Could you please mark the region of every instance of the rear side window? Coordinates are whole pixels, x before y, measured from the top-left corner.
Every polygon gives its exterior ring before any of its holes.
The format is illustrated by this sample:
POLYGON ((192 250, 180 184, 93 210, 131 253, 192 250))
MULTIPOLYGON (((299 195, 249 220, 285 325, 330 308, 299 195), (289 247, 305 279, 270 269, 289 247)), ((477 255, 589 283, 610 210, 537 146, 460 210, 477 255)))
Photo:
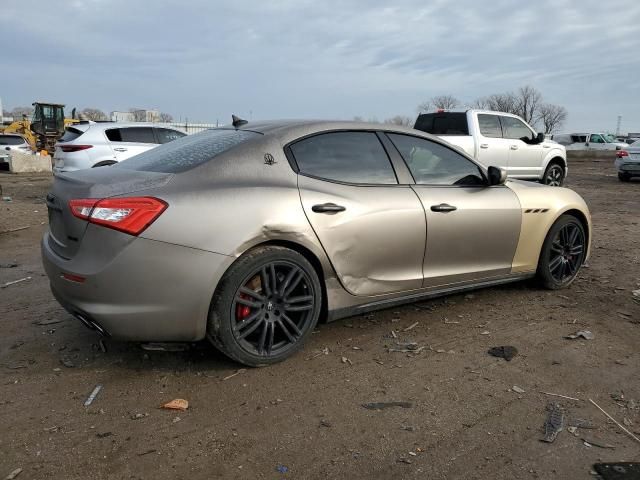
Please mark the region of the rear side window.
POLYGON ((130 158, 115 165, 110 168, 123 168, 134 170, 167 173, 178 173, 191 169, 208 161, 220 154, 244 142, 261 136, 261 134, 249 131, 237 130, 215 129, 184 137, 157 147, 130 158))
POLYGON ((444 113, 438 113, 422 114, 418 116, 414 128, 434 135, 469 135, 467 116, 465 112, 446 112, 444 113))
POLYGON ((122 127, 122 128, 106 130, 105 134, 110 141, 115 142, 142 143, 153 144, 157 144, 152 127, 122 127))
POLYGON ((186 135, 185 133, 175 130, 163 128, 156 128, 155 130, 158 142, 158 143, 163 144, 176 140, 186 135))
POLYGON ((376 134, 372 132, 333 132, 313 136, 294 143, 290 148, 299 169, 300 173, 323 179, 358 184, 397 184, 397 180, 389 159, 376 134))
POLYGON ((0 145, 21 145, 26 142, 25 141, 22 137, 14 135, 0 135, 0 145))
POLYGON ((68 127, 65 131, 63 135, 58 141, 61 142, 67 142, 72 141, 81 136, 84 132, 85 131, 72 127, 68 127))
POLYGON ((485 114, 478 114, 478 120, 480 132, 484 137, 493 138, 502 138, 502 131, 499 118, 497 115, 485 114))
POLYGON ((521 138, 531 139, 533 136, 532 131, 520 120, 516 118, 512 117, 502 116, 501 121, 504 133, 504 138, 513 139, 523 139, 521 138))

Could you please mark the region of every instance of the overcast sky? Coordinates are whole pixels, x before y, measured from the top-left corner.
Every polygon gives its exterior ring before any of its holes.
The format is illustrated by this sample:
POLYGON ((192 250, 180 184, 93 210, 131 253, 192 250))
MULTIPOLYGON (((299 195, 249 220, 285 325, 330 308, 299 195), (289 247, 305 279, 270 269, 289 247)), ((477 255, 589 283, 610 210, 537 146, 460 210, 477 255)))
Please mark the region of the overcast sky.
POLYGON ((283 118, 386 118, 398 114, 415 117, 417 105, 433 95, 449 93, 468 103, 479 97, 529 84, 541 90, 546 101, 563 105, 570 111, 565 130, 615 130, 618 115, 622 115, 622 131, 640 132, 640 2, 636 0, 541 0, 537 2, 457 0, 332 1, 304 0, 249 1, 171 0, 0 0, 0 95, 6 110, 41 100, 66 103, 67 108, 97 107, 104 111, 155 108, 192 121, 228 122, 232 113, 254 119, 283 118))

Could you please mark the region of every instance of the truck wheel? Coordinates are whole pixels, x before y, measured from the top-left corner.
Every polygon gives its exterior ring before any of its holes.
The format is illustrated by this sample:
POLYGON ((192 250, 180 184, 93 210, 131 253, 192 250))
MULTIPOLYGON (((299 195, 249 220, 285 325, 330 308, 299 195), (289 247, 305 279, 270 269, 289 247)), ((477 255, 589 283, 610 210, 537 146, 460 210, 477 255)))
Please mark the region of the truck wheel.
POLYGON ((551 163, 547 168, 544 175, 543 180, 543 184, 551 186, 556 186, 561 187, 564 181, 564 168, 560 164, 556 163, 551 163))

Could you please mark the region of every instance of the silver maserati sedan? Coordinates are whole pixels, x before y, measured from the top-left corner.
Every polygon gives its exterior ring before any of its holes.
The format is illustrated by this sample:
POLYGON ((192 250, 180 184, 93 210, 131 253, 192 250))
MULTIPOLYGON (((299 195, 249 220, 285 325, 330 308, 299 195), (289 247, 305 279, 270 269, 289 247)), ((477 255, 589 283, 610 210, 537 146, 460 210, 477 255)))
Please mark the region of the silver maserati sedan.
POLYGON ((507 181, 504 170, 481 166, 463 152, 436 137, 405 127, 351 122, 291 121, 251 123, 236 118, 233 127, 215 129, 179 139, 109 167, 58 174, 47 198, 50 225, 42 240, 43 261, 55 297, 72 315, 101 334, 129 341, 194 341, 206 338, 230 358, 253 367, 281 361, 300 349, 320 319, 331 320, 427 298, 534 277, 546 288, 561 288, 571 284, 590 252, 591 218, 584 200, 572 190, 519 181, 507 181))

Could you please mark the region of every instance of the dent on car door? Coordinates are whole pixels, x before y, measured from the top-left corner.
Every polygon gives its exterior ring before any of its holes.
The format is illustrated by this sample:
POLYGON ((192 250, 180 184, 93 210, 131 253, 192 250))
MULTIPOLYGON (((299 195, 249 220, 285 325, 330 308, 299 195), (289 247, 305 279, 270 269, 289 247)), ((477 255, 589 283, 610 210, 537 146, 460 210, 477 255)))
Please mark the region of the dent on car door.
POLYGON ((487 186, 484 176, 478 166, 464 156, 441 144, 409 135, 388 133, 389 137, 404 159, 416 182, 413 187, 425 209, 427 221, 427 237, 423 269, 424 287, 437 287, 505 275, 510 272, 519 237, 521 222, 521 210, 519 201, 515 193, 505 186, 487 186))
POLYGON ((538 177, 542 176, 542 158, 544 154, 543 148, 540 143, 533 143, 534 137, 534 132, 523 122, 518 118, 507 116, 500 116, 504 138, 509 140, 509 153, 508 170, 510 175, 517 177, 538 177))
POLYGON ((420 202, 411 188, 406 185, 399 185, 391 163, 375 132, 353 131, 341 131, 325 133, 305 138, 289 146, 288 152, 294 160, 299 171, 298 183, 302 205, 306 215, 345 289, 355 295, 369 296, 420 288, 422 284, 422 266, 426 233, 424 212, 420 202))

